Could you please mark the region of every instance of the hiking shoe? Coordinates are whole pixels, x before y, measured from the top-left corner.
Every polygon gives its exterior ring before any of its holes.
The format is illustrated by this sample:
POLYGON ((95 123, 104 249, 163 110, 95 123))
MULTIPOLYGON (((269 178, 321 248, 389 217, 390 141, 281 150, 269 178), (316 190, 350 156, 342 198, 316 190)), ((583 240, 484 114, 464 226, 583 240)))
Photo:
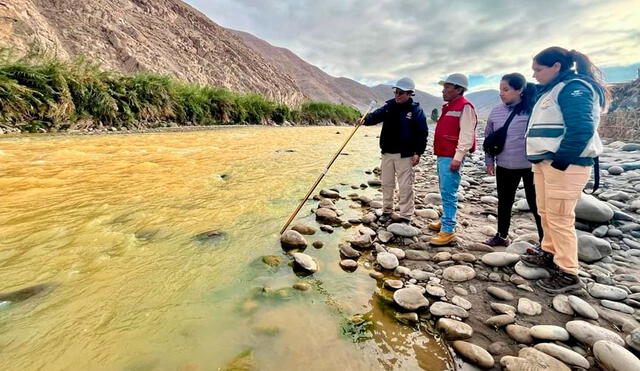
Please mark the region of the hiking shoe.
POLYGON ((430 243, 433 246, 443 246, 451 244, 455 239, 456 237, 457 236, 453 233, 449 233, 440 231, 437 235, 431 238, 430 243))
POLYGON ((503 238, 498 234, 496 234, 496 235, 489 239, 484 242, 484 244, 494 247, 499 246, 507 246, 510 244, 510 240, 507 238, 503 238))
POLYGON ((539 268, 556 269, 556 266, 553 261, 554 255, 540 249, 528 249, 526 255, 522 255, 520 259, 524 264, 530 267, 539 268))
POLYGON ((435 222, 429 223, 428 228, 431 230, 439 232, 441 229, 441 223, 442 222, 439 221, 435 222))
POLYGON ((411 220, 410 218, 407 218, 395 213, 394 213, 392 214, 391 215, 391 221, 395 222, 396 223, 404 223, 409 224, 411 220))
POLYGON ((573 275, 565 272, 557 268, 550 277, 536 281, 537 285, 548 293, 553 294, 560 294, 579 290, 585 287, 584 283, 580 279, 577 275, 573 275))
POLYGON ((385 224, 391 220, 391 214, 383 214, 378 218, 378 222, 381 224, 385 224))

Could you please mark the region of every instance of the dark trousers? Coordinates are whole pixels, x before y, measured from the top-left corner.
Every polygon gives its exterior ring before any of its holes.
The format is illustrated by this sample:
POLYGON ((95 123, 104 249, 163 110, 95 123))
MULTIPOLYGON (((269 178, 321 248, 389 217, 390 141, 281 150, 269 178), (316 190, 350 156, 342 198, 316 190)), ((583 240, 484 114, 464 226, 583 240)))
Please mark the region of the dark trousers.
POLYGON ((533 177, 533 173, 530 168, 520 169, 510 169, 496 166, 496 176, 498 199, 498 232, 501 237, 506 238, 510 227, 512 208, 519 183, 522 178, 526 197, 526 199, 535 219, 539 237, 541 242, 543 237, 543 230, 540 217, 537 211, 536 197, 533 177))

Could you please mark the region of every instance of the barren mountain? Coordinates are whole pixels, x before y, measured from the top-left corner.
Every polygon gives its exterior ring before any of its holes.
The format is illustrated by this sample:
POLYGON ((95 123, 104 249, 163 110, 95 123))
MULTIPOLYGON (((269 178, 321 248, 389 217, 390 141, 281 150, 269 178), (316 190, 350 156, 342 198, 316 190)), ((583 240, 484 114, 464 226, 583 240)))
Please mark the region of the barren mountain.
MULTIPOLYGON (((313 100, 354 105, 361 109, 365 108, 371 100, 375 99, 380 106, 387 100, 393 98, 393 93, 390 85, 379 85, 371 88, 348 78, 331 76, 320 69, 306 62, 287 49, 274 46, 248 33, 240 31, 232 31, 237 35, 241 37, 248 45, 262 55, 268 61, 292 76, 302 91, 313 100)), ((434 108, 440 109, 443 99, 417 90, 415 99, 422 104, 424 111, 429 112, 434 108)))
POLYGON ((258 92, 281 102, 296 105, 307 99, 289 75, 273 66, 230 31, 217 25, 201 13, 179 0, 10 0, 0 2, 0 46, 11 46, 24 53, 35 44, 38 48, 53 52, 65 59, 83 55, 109 69, 124 72, 145 71, 171 75, 189 81, 221 86, 240 92, 258 92))

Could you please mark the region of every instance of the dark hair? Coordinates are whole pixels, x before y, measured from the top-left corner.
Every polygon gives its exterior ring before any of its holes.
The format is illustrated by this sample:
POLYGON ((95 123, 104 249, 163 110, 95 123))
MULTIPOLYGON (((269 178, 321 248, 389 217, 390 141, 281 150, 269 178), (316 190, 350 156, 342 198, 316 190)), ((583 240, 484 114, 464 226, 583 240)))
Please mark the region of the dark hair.
POLYGON ((524 113, 525 114, 530 114, 535 103, 536 88, 534 84, 527 83, 525 78, 522 74, 518 73, 510 73, 502 76, 501 80, 506 81, 509 86, 515 90, 522 90, 521 97, 521 102, 517 104, 514 108, 516 114, 524 113))
POLYGON ((570 51, 561 47, 554 46, 545 49, 540 52, 533 58, 536 63, 544 66, 551 67, 556 63, 560 63, 560 73, 569 69, 573 69, 575 62, 575 70, 577 73, 585 75, 593 79, 598 86, 605 92, 605 106, 610 100, 610 93, 605 84, 602 71, 595 66, 589 59, 587 56, 575 50, 570 51))
POLYGON ((459 89, 460 91, 460 96, 463 96, 466 89, 462 86, 455 84, 453 84, 455 89, 459 89))

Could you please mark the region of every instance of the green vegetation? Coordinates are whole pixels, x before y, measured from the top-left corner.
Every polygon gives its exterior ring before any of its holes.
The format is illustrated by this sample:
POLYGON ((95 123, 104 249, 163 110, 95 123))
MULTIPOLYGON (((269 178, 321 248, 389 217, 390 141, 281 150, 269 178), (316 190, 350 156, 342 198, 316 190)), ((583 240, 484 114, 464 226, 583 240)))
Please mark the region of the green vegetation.
POLYGON ((361 114, 351 107, 321 102, 308 102, 295 109, 268 99, 259 94, 238 94, 222 88, 183 82, 166 76, 150 74, 123 75, 107 71, 83 59, 67 62, 41 56, 29 56, 18 59, 11 58, 6 50, 0 50, 0 128, 17 128, 28 132, 65 130, 80 127, 110 127, 143 128, 176 125, 266 124, 272 122, 279 124, 289 121, 311 125, 329 121, 333 123, 345 122, 354 123, 361 114))

